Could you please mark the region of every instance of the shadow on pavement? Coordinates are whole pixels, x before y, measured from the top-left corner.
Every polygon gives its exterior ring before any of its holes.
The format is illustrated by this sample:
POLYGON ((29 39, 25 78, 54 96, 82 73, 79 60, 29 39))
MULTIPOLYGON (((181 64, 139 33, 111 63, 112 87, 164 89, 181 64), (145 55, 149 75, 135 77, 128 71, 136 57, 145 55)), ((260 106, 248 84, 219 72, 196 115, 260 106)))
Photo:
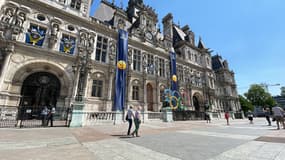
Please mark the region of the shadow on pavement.
POLYGON ((113 137, 119 137, 120 139, 133 138, 133 136, 123 135, 110 135, 113 137))

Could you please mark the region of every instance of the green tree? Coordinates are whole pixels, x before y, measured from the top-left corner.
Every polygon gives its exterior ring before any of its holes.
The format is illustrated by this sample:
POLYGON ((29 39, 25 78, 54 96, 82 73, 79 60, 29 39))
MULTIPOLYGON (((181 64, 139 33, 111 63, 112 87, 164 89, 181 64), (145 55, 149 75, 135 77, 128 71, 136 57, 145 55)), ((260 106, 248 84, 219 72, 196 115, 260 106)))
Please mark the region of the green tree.
POLYGON ((251 86, 247 93, 245 93, 245 95, 249 101, 250 101, 252 105, 256 106, 260 106, 264 107, 267 106, 272 107, 277 104, 270 94, 265 91, 260 85, 254 84, 255 85, 251 85, 251 86))
POLYGON ((253 111, 254 108, 250 101, 249 101, 244 97, 241 95, 239 95, 239 99, 240 103, 242 109, 245 113, 250 110, 253 111))

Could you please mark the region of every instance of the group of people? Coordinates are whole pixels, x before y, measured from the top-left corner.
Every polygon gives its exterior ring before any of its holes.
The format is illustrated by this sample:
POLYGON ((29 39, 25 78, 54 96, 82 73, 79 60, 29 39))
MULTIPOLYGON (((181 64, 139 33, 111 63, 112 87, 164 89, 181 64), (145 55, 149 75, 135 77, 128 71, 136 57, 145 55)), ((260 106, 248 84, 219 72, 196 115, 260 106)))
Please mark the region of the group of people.
MULTIPOLYGON (((280 128, 280 123, 283 127, 283 129, 285 129, 285 125, 284 120, 285 112, 281 107, 277 106, 276 106, 272 108, 272 121, 276 121, 278 131, 280 128)), ((267 121, 268 122, 268 126, 271 126, 271 113, 269 108, 265 108, 264 110, 264 114, 267 121)), ((254 113, 253 115, 252 111, 248 111, 247 113, 247 117, 251 125, 252 123, 253 125, 253 121, 254 113)), ((229 114, 229 112, 225 112, 225 118, 227 122, 227 125, 229 125, 230 112, 229 114)))
POLYGON ((127 112, 125 118, 126 116, 126 121, 128 121, 129 125, 127 133, 128 136, 132 135, 132 137, 137 136, 135 137, 139 137, 139 129, 141 122, 141 111, 140 113, 141 107, 136 107, 134 111, 132 106, 130 106, 127 112), (133 132, 131 132, 131 130, 133 122, 134 120, 135 128, 133 132))
POLYGON ((50 126, 53 127, 54 115, 56 111, 55 112, 55 107, 48 108, 46 105, 41 112, 42 120, 42 126, 46 126, 44 127, 48 126, 48 125, 50 121, 50 126))

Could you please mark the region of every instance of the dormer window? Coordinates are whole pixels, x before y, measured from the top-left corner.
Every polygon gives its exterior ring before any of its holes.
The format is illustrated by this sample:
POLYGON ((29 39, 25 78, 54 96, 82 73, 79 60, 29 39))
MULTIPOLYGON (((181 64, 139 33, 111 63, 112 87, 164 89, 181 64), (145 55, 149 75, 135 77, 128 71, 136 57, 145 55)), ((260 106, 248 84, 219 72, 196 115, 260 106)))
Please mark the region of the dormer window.
POLYGON ((77 10, 80 10, 81 4, 81 0, 71 0, 71 5, 70 3, 71 8, 73 8, 77 10))

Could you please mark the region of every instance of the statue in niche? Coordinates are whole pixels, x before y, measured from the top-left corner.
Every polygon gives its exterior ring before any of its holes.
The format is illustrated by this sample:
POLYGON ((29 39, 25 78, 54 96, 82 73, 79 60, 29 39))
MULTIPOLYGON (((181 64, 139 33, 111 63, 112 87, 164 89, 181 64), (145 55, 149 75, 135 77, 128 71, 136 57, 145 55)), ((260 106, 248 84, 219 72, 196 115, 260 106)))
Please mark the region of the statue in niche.
POLYGON ((17 15, 16 18, 15 25, 19 27, 22 27, 24 22, 26 19, 26 14, 25 13, 20 11, 17 15))
POLYGON ((125 24, 124 20, 120 19, 118 21, 118 26, 117 24, 118 29, 124 29, 125 28, 125 24))
POLYGON ((94 35, 90 35, 89 37, 88 44, 88 48, 93 48, 94 47, 95 37, 94 35))
POLYGON ((53 48, 54 46, 57 42, 57 38, 59 30, 59 24, 57 23, 53 23, 51 29, 51 36, 49 40, 49 48, 53 48))
POLYGON ((132 50, 130 49, 128 49, 128 63, 130 67, 132 63, 132 50))
POLYGON ((12 20, 14 13, 14 9, 10 8, 6 8, 6 9, 5 13, 1 19, 1 21, 7 24, 10 24, 12 20))
POLYGON ((52 23, 51 35, 57 37, 59 30, 59 24, 55 23, 53 25, 52 23))
POLYGON ((87 34, 83 32, 80 34, 80 45, 82 46, 86 46, 87 34))

